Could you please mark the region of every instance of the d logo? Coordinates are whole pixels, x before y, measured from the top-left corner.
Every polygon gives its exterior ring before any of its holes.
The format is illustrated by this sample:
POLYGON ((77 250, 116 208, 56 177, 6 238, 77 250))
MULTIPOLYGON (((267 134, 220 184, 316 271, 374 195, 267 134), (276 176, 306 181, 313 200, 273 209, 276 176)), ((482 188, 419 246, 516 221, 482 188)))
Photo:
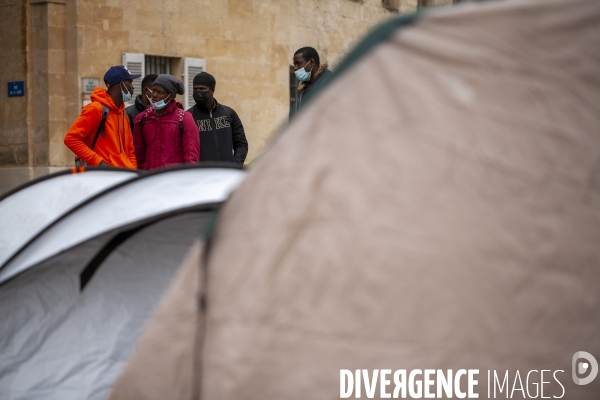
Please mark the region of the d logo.
POLYGON ((598 373, 598 364, 596 359, 590 353, 583 351, 579 351, 574 354, 572 360, 572 377, 574 381, 577 385, 586 385, 590 383, 594 380, 598 373), (583 374, 587 372, 590 369, 589 375, 584 378, 578 378, 578 374, 583 374), (576 364, 579 359, 584 359, 588 362, 579 362, 576 370, 576 364))

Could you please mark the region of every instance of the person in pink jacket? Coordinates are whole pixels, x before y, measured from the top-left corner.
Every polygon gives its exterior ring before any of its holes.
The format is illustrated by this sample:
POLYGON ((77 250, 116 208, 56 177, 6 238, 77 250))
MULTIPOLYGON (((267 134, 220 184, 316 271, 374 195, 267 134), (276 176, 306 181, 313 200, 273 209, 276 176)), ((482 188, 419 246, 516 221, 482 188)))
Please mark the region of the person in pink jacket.
POLYGON ((155 80, 152 87, 152 93, 151 104, 135 118, 133 135, 136 160, 139 169, 149 170, 173 165, 198 163, 200 151, 199 132, 191 114, 184 111, 182 104, 174 100, 177 94, 184 95, 184 85, 175 77, 165 74, 161 74, 155 80))

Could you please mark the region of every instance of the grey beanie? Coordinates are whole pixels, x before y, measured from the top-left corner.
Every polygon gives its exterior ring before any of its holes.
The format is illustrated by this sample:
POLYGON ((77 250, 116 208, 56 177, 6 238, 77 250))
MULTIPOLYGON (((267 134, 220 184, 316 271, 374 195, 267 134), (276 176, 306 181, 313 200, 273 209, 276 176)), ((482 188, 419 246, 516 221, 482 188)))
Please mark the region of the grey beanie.
POLYGON ((180 95, 184 95, 185 89, 183 83, 173 76, 166 74, 161 74, 154 80, 153 85, 159 85, 163 87, 168 93, 175 93, 180 95))

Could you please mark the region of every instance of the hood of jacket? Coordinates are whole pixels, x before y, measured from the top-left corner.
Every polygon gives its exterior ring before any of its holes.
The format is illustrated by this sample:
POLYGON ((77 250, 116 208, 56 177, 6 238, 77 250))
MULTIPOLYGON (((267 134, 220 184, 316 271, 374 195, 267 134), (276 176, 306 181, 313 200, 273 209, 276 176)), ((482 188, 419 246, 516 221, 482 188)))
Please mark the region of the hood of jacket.
MULTIPOLYGON (((319 66, 318 70, 315 75, 315 79, 313 82, 313 84, 326 69, 327 69, 328 65, 325 61, 324 63, 323 63, 319 66)), ((303 92, 306 88, 310 83, 308 82, 301 81, 298 86, 298 91, 303 92)))
POLYGON ((125 104, 126 103, 122 103, 120 107, 116 106, 113 100, 108 93, 108 91, 97 86, 93 91, 90 97, 92 101, 96 101, 102 104, 107 106, 109 109, 117 111, 124 108, 125 104))
POLYGON ((137 95, 134 103, 136 107, 139 111, 143 111, 146 109, 146 105, 144 104, 142 99, 142 95, 137 95))

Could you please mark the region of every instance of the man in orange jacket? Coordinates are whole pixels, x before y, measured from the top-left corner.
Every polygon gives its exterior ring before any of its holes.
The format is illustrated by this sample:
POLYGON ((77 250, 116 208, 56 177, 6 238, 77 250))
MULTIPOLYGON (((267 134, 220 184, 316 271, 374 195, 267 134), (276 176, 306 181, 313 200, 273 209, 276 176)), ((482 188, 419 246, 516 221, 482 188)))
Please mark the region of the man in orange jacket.
POLYGON ((80 115, 74 122, 65 136, 64 144, 82 160, 91 166, 110 166, 137 169, 131 130, 127 114, 124 111, 124 104, 132 97, 134 90, 131 82, 142 75, 133 75, 123 66, 112 66, 104 76, 104 81, 108 89, 96 87, 91 96, 92 102, 84 107, 80 115), (108 116, 105 122, 104 132, 101 132, 92 149, 94 138, 102 120, 104 106, 108 107, 108 116))

